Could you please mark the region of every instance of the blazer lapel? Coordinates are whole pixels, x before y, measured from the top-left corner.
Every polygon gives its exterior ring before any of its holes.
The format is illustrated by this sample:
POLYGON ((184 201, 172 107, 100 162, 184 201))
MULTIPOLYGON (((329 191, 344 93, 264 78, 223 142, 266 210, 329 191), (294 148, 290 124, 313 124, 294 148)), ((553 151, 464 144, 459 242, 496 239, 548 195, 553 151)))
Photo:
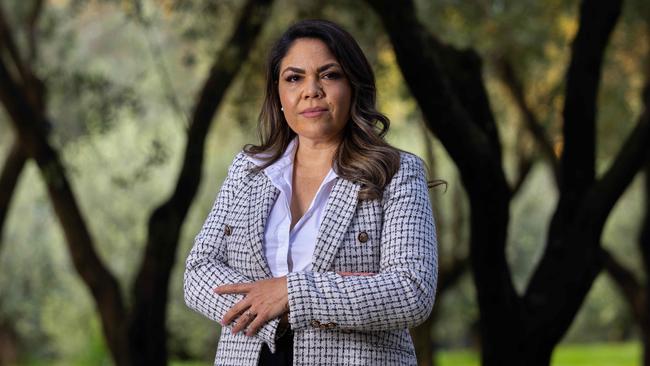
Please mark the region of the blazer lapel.
POLYGON ((258 263, 259 267, 264 273, 267 278, 272 276, 270 269, 263 250, 264 230, 270 210, 278 195, 279 191, 272 183, 264 173, 254 175, 251 187, 251 191, 247 216, 249 220, 248 224, 252 258, 258 263))
POLYGON ((324 216, 318 231, 313 257, 312 259, 313 271, 318 272, 324 272, 328 271, 351 221, 355 214, 358 201, 358 194, 360 185, 339 177, 334 186, 327 201, 324 216))

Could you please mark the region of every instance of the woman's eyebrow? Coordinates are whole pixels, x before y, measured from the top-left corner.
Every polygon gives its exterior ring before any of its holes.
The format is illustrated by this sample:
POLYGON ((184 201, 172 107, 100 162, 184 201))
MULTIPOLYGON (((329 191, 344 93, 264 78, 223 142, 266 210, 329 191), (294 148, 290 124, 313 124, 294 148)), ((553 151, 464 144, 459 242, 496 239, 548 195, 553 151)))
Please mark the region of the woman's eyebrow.
MULTIPOLYGON (((305 70, 300 68, 289 66, 282 71, 281 75, 285 73, 287 71, 292 71, 298 73, 304 74, 305 70)), ((330 68, 334 66, 339 66, 338 63, 329 63, 324 65, 317 68, 317 72, 319 73, 330 68)))

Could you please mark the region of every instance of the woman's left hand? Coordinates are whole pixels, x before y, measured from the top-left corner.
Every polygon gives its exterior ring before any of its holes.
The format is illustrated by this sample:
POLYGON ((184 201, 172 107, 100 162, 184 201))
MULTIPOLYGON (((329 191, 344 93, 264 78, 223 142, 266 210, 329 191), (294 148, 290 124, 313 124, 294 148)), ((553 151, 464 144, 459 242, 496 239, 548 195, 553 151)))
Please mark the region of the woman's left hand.
POLYGON ((289 310, 288 305, 288 293, 286 276, 261 280, 250 283, 241 283, 218 286, 213 291, 218 294, 237 294, 242 293, 247 295, 244 298, 232 307, 224 316, 222 320, 222 325, 227 325, 237 318, 236 324, 232 329, 232 333, 235 334, 248 326, 246 333, 247 336, 253 336, 267 322, 282 315, 289 310))

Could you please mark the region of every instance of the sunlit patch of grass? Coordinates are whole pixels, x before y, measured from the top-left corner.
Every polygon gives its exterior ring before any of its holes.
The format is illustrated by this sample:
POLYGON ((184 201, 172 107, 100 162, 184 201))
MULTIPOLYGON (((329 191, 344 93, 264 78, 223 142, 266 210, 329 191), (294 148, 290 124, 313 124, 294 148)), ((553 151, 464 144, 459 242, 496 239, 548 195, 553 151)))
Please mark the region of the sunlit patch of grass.
MULTIPOLYGON (((641 345, 637 342, 628 342, 626 343, 598 343, 561 345, 555 351, 552 357, 551 366, 636 366, 640 364, 641 356, 641 345)), ((480 358, 477 352, 469 350, 451 350, 449 351, 440 351, 437 355, 438 366, 480 366, 480 358)))

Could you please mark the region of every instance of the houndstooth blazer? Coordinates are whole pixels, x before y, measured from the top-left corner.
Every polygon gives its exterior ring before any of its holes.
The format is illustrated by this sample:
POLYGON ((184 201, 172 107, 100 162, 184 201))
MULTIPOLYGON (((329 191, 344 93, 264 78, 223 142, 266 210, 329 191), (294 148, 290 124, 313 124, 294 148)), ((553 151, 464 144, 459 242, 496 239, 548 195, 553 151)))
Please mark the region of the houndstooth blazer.
MULTIPOLYGON (((294 365, 416 365, 415 351, 408 329, 426 321, 434 302, 437 279, 437 240, 422 160, 413 155, 401 152, 400 168, 385 189, 382 199, 357 201, 360 185, 339 177, 328 198, 313 257, 313 271, 287 274, 290 325, 294 332, 294 365), (373 276, 340 276, 336 271, 375 272, 373 276)), ((263 252, 263 239, 266 219, 279 192, 263 172, 252 173, 248 170, 254 166, 241 151, 235 158, 212 209, 199 233, 187 258, 184 282, 185 301, 189 307, 218 322, 230 308, 243 298, 243 294, 216 295, 212 290, 217 285, 260 280, 272 276, 263 252)), ((279 318, 265 324, 255 336, 249 337, 240 332, 234 336, 228 327, 222 327, 214 365, 257 365, 263 342, 274 352, 279 318)))

